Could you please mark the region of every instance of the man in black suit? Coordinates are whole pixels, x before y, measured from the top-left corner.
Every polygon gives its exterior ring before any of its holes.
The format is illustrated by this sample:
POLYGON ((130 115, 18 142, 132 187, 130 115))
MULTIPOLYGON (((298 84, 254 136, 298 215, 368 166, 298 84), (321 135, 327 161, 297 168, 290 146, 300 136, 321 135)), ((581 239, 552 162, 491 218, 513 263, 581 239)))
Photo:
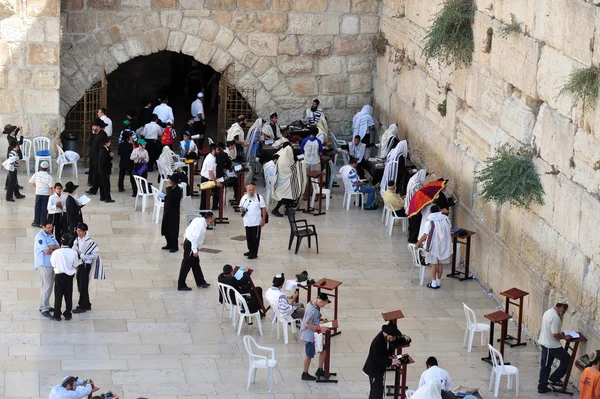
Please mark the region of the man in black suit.
POLYGON ((69 194, 65 202, 66 212, 66 223, 67 231, 63 231, 63 235, 68 233, 75 236, 75 231, 76 227, 79 223, 83 223, 82 213, 81 210, 82 206, 77 200, 75 196, 76 194, 76 190, 79 186, 74 184, 70 181, 65 184, 64 191, 69 194))
POLYGON ((100 200, 108 203, 112 203, 116 201, 111 198, 110 189, 110 177, 112 165, 113 154, 110 149, 111 141, 107 138, 100 151, 98 163, 98 170, 100 182, 100 200))
POLYGON ((92 123, 92 130, 99 132, 95 135, 90 142, 90 151, 89 155, 90 161, 89 174, 92 180, 90 189, 85 193, 95 195, 100 187, 100 175, 98 172, 100 151, 108 138, 108 134, 103 130, 107 125, 102 119, 98 118, 92 123))
POLYGON ((391 366, 400 366, 400 361, 393 358, 394 349, 392 342, 402 335, 395 324, 390 323, 382 326, 382 331, 372 341, 367 359, 363 368, 363 372, 369 376, 370 384, 370 390, 369 399, 382 399, 384 395, 384 383, 386 370, 391 366))

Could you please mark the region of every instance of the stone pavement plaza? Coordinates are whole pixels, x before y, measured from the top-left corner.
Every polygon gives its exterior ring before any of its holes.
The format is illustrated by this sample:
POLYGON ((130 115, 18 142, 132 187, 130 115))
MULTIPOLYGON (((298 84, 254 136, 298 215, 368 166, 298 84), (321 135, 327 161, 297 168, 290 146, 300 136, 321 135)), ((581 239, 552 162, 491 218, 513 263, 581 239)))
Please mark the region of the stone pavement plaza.
MULTIPOLYGON (((208 289, 195 289, 190 292, 177 292, 176 283, 182 252, 171 254, 160 249, 164 245, 159 226, 151 220, 152 208, 148 213, 134 212, 131 191, 113 194, 117 203, 99 205, 97 195, 83 210, 84 218, 90 227, 90 234, 99 244, 108 279, 90 285, 93 312, 74 315, 71 321, 51 321, 38 314, 40 276, 33 269, 33 237, 39 230, 31 227, 34 196, 24 174, 19 174, 27 199, 0 206, 0 335, 1 393, 6 398, 47 398, 51 387, 70 374, 93 379, 102 391, 110 390, 126 399, 142 396, 150 398, 214 398, 225 399, 266 397, 266 370, 258 370, 255 384, 246 391, 247 357, 242 340, 243 335, 250 334, 261 344, 275 348, 278 364, 272 398, 367 398, 369 387, 367 378, 361 371, 371 342, 383 323, 381 312, 401 309, 406 317, 399 322, 399 328, 414 339, 408 352, 417 362, 409 367, 409 388, 415 388, 427 357, 434 355, 451 375, 454 383, 480 388, 483 397, 493 397, 487 390, 491 367, 479 359, 486 355, 477 334, 471 354, 462 348, 465 321, 462 302, 466 303, 476 311, 479 321, 497 306, 475 281, 460 282, 443 277, 441 290, 432 290, 418 284, 418 277, 409 283, 411 260, 400 227, 390 237, 380 222, 381 213, 341 208, 341 189, 336 187, 328 214, 317 217, 305 215, 309 222, 316 224, 319 235, 320 255, 303 244, 298 256, 287 250, 289 231, 287 220, 272 217, 263 232, 258 260, 249 261, 242 255, 246 250, 245 243, 229 239, 244 234, 241 218, 228 207, 229 225, 219 225, 215 234, 208 232, 206 247, 222 250, 217 254, 200 253, 202 270, 212 286, 208 289), (271 336, 269 317, 263 319, 264 336, 260 338, 256 326, 244 326, 240 337, 233 333, 227 317, 220 323, 216 278, 225 263, 246 265, 254 269, 253 280, 266 290, 275 274, 285 272, 288 278, 305 269, 315 280, 324 277, 341 280, 339 319, 342 334, 332 339, 332 370, 338 373, 339 384, 319 384, 300 380, 304 350, 304 344, 291 334, 289 346, 271 336)), ((506 349, 505 358, 521 370, 520 397, 536 397, 539 357, 538 349, 530 343, 525 347, 506 349)), ((514 396, 514 390, 507 393, 505 377, 500 390, 500 397, 514 396)), ((333 307, 327 306, 323 315, 333 319, 333 307)), ((311 375, 317 366, 313 360, 311 375)), ((149 180, 157 180, 154 172, 149 180)))

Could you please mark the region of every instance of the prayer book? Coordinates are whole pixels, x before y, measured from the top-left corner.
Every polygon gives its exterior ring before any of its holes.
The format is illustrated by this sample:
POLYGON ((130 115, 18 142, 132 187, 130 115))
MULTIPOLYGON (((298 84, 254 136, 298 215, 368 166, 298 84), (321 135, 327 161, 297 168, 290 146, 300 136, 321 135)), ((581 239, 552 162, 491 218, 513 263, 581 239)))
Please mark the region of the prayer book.
POLYGON ((287 280, 285 285, 285 289, 288 290, 293 290, 297 289, 298 285, 298 282, 295 280, 287 280))
POLYGON ((90 198, 84 195, 78 198, 78 200, 81 205, 85 205, 92 201, 91 200, 90 198))
POLYGON ((230 178, 236 177, 236 173, 234 172, 228 171, 227 174, 228 177, 232 177, 230 178))
POLYGON ((265 140, 264 143, 266 145, 272 145, 274 142, 274 140, 265 140))
POLYGON ((570 335, 571 337, 576 339, 580 337, 580 336, 577 332, 573 331, 564 331, 565 336, 566 335, 570 335))
POLYGON ((297 159, 300 160, 304 159, 304 155, 302 154, 298 155, 297 154, 297 159))
POLYGON ((159 198, 164 199, 166 196, 167 195, 162 192, 158 192, 157 195, 159 198))
POLYGON ((328 323, 324 323, 320 324, 320 327, 333 328, 333 323, 331 322, 326 322, 328 323))
POLYGON ((241 171, 242 169, 242 165, 240 164, 234 164, 234 171, 237 172, 241 171))
POLYGON ((223 183, 224 182, 224 178, 222 176, 220 179, 219 177, 216 181, 220 183, 223 183))
POLYGON ((234 276, 237 280, 241 280, 242 276, 243 278, 244 268, 241 266, 240 266, 234 276))

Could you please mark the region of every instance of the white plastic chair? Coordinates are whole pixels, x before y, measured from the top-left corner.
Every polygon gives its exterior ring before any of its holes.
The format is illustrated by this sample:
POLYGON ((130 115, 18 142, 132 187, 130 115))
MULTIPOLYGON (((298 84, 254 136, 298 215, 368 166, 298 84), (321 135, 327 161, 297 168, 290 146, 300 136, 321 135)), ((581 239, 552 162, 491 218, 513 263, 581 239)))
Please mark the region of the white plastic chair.
POLYGON ((46 156, 37 156, 38 151, 46 150, 50 152, 50 139, 46 137, 35 137, 33 140, 33 147, 35 159, 35 172, 37 172, 39 168, 39 163, 45 160, 49 162, 50 174, 54 173, 53 172, 52 163, 52 155, 46 156))
POLYGON ((507 375, 507 388, 509 391, 512 387, 512 376, 515 375, 515 383, 516 397, 519 397, 519 371, 517 367, 509 365, 504 365, 502 354, 496 349, 492 345, 488 344, 488 347, 492 361, 493 366, 490 377, 489 391, 492 391, 492 384, 494 380, 494 375, 495 373, 494 397, 498 396, 499 385, 502 375, 507 375))
POLYGON ((153 216, 153 220, 154 218, 156 225, 159 222, 160 210, 164 208, 164 201, 158 196, 159 190, 156 188, 152 186, 151 188, 152 190, 152 194, 154 201, 153 216))
POLYGON ((389 217, 388 210, 386 206, 384 206, 383 209, 381 221, 381 223, 387 226, 389 221, 389 217))
MULTIPOLYGON (((333 160, 334 165, 338 165, 337 164, 338 155, 341 151, 343 155, 343 153, 340 147, 343 145, 348 145, 347 141, 343 140, 338 140, 333 132, 331 132, 327 133, 331 136, 333 148, 336 150, 336 154, 334 156, 334 162, 333 160)), ((343 157, 344 162, 346 161, 345 157, 343 157)), ((344 163, 345 166, 348 163, 344 163)))
POLYGON ((24 138, 23 143, 22 149, 21 149, 23 160, 25 163, 26 168, 27 176, 30 176, 30 162, 32 146, 33 146, 32 141, 24 138))
POLYGON ((58 168, 58 180, 60 181, 62 176, 63 168, 66 166, 71 165, 72 167, 76 185, 78 182, 78 174, 77 161, 72 162, 68 160, 61 146, 57 144, 56 146, 58 154, 57 160, 58 159, 62 159, 64 162, 59 163, 58 168))
MULTIPOLYGON (((326 196, 326 210, 329 210, 330 204, 331 191, 333 186, 334 176, 335 178, 334 162, 330 160, 329 163, 329 174, 328 179, 329 177, 328 183, 329 181, 328 187, 322 189, 322 194, 326 196)), ((315 202, 319 192, 319 188, 318 183, 312 182, 312 188, 311 207, 314 207, 315 202)))
POLYGON ((271 330, 271 335, 273 335, 273 327, 276 327, 277 331, 277 340, 281 339, 280 338, 280 324, 283 330, 284 342, 287 345, 289 342, 288 325, 292 325, 291 326, 292 333, 296 334, 296 319, 291 318, 291 315, 285 316, 281 315, 278 310, 278 304, 275 302, 269 301, 269 305, 273 311, 273 316, 271 330))
POLYGON ((411 274, 409 280, 411 283, 413 274, 415 267, 419 269, 419 277, 420 285, 423 285, 424 281, 425 270, 426 266, 421 262, 421 255, 423 258, 425 254, 423 247, 416 248, 415 244, 410 243, 408 246, 409 251, 411 252, 413 263, 411 267, 411 274))
POLYGON ((488 333, 490 328, 489 324, 481 323, 477 323, 475 313, 470 307, 463 303, 465 314, 467 324, 464 337, 463 346, 464 348, 467 344, 467 337, 468 339, 468 352, 471 352, 472 347, 473 339, 475 332, 481 332, 481 345, 484 346, 484 334, 488 333))
MULTIPOLYGON (((349 179, 347 175, 342 174, 342 179, 344 184, 344 188, 343 207, 349 210, 351 200, 353 196, 360 197, 362 210, 364 206, 365 201, 364 197, 364 193, 360 192, 355 192, 349 179)), ((356 202, 358 199, 357 197, 355 200, 355 206, 357 206, 356 202)))
POLYGON ((186 182, 183 182, 178 184, 182 191, 182 196, 185 197, 187 196, 187 184, 186 182))
POLYGON ((397 215, 395 211, 387 204, 384 203, 384 209, 387 209, 388 217, 388 221, 385 225, 389 227, 388 235, 392 235, 393 228, 395 223, 397 220, 401 221, 402 225, 402 231, 407 234, 408 228, 408 218, 405 216, 401 217, 397 215))
POLYGON ((231 299, 231 292, 236 290, 235 288, 229 285, 222 283, 218 283, 218 288, 221 296, 223 300, 220 317, 220 321, 222 322, 222 318, 224 309, 228 307, 230 314, 230 318, 232 326, 232 331, 235 327, 236 323, 236 305, 231 299))
POLYGON ((163 191, 164 184, 165 184, 168 179, 168 176, 172 174, 174 172, 170 169, 170 165, 165 164, 162 160, 157 160, 156 162, 158 169, 160 179, 159 183, 159 187, 158 189, 159 191, 163 191))
POLYGON ((275 349, 258 345, 253 337, 246 335, 243 339, 244 345, 249 357, 249 369, 248 374, 247 389, 250 389, 250 384, 255 381, 256 369, 267 369, 268 373, 268 392, 270 393, 272 389, 273 375, 273 369, 277 366, 277 361, 275 358, 275 349), (254 348, 265 351, 270 353, 270 357, 259 355, 254 353, 254 348))
POLYGON ((147 202, 147 198, 152 196, 153 194, 151 190, 147 180, 140 176, 134 175, 134 179, 136 184, 137 190, 137 195, 135 201, 134 208, 134 212, 137 208, 138 198, 141 197, 142 199, 142 212, 146 212, 147 202))
POLYGON ((263 334, 260 311, 254 313, 250 313, 247 303, 245 299, 239 292, 235 291, 236 306, 236 310, 238 315, 238 326, 237 335, 240 336, 242 326, 245 319, 247 318, 251 320, 253 316, 254 317, 259 330, 261 337, 263 334))

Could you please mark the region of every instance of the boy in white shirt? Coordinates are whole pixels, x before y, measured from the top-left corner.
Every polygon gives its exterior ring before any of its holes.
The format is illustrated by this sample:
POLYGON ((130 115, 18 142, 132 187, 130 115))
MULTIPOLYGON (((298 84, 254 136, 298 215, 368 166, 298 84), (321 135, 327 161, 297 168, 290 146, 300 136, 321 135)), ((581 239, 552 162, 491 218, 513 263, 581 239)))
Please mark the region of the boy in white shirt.
POLYGON ((63 217, 66 211, 66 200, 68 195, 63 192, 63 185, 59 182, 54 183, 54 193, 49 198, 47 208, 48 215, 48 219, 53 222, 54 234, 56 240, 60 242, 63 231, 63 224, 67 221, 63 219, 63 217))
POLYGON ((41 170, 33 174, 29 181, 35 189, 36 193, 35 201, 33 227, 39 227, 41 222, 47 219, 47 209, 49 197, 53 192, 52 176, 47 171, 49 167, 49 163, 46 161, 42 161, 40 165, 41 170))
POLYGON ((429 357, 426 362, 426 366, 427 368, 421 375, 419 383, 419 388, 426 384, 433 381, 439 383, 442 390, 448 391, 452 391, 452 381, 448 373, 444 370, 438 367, 438 363, 436 357, 429 357))

